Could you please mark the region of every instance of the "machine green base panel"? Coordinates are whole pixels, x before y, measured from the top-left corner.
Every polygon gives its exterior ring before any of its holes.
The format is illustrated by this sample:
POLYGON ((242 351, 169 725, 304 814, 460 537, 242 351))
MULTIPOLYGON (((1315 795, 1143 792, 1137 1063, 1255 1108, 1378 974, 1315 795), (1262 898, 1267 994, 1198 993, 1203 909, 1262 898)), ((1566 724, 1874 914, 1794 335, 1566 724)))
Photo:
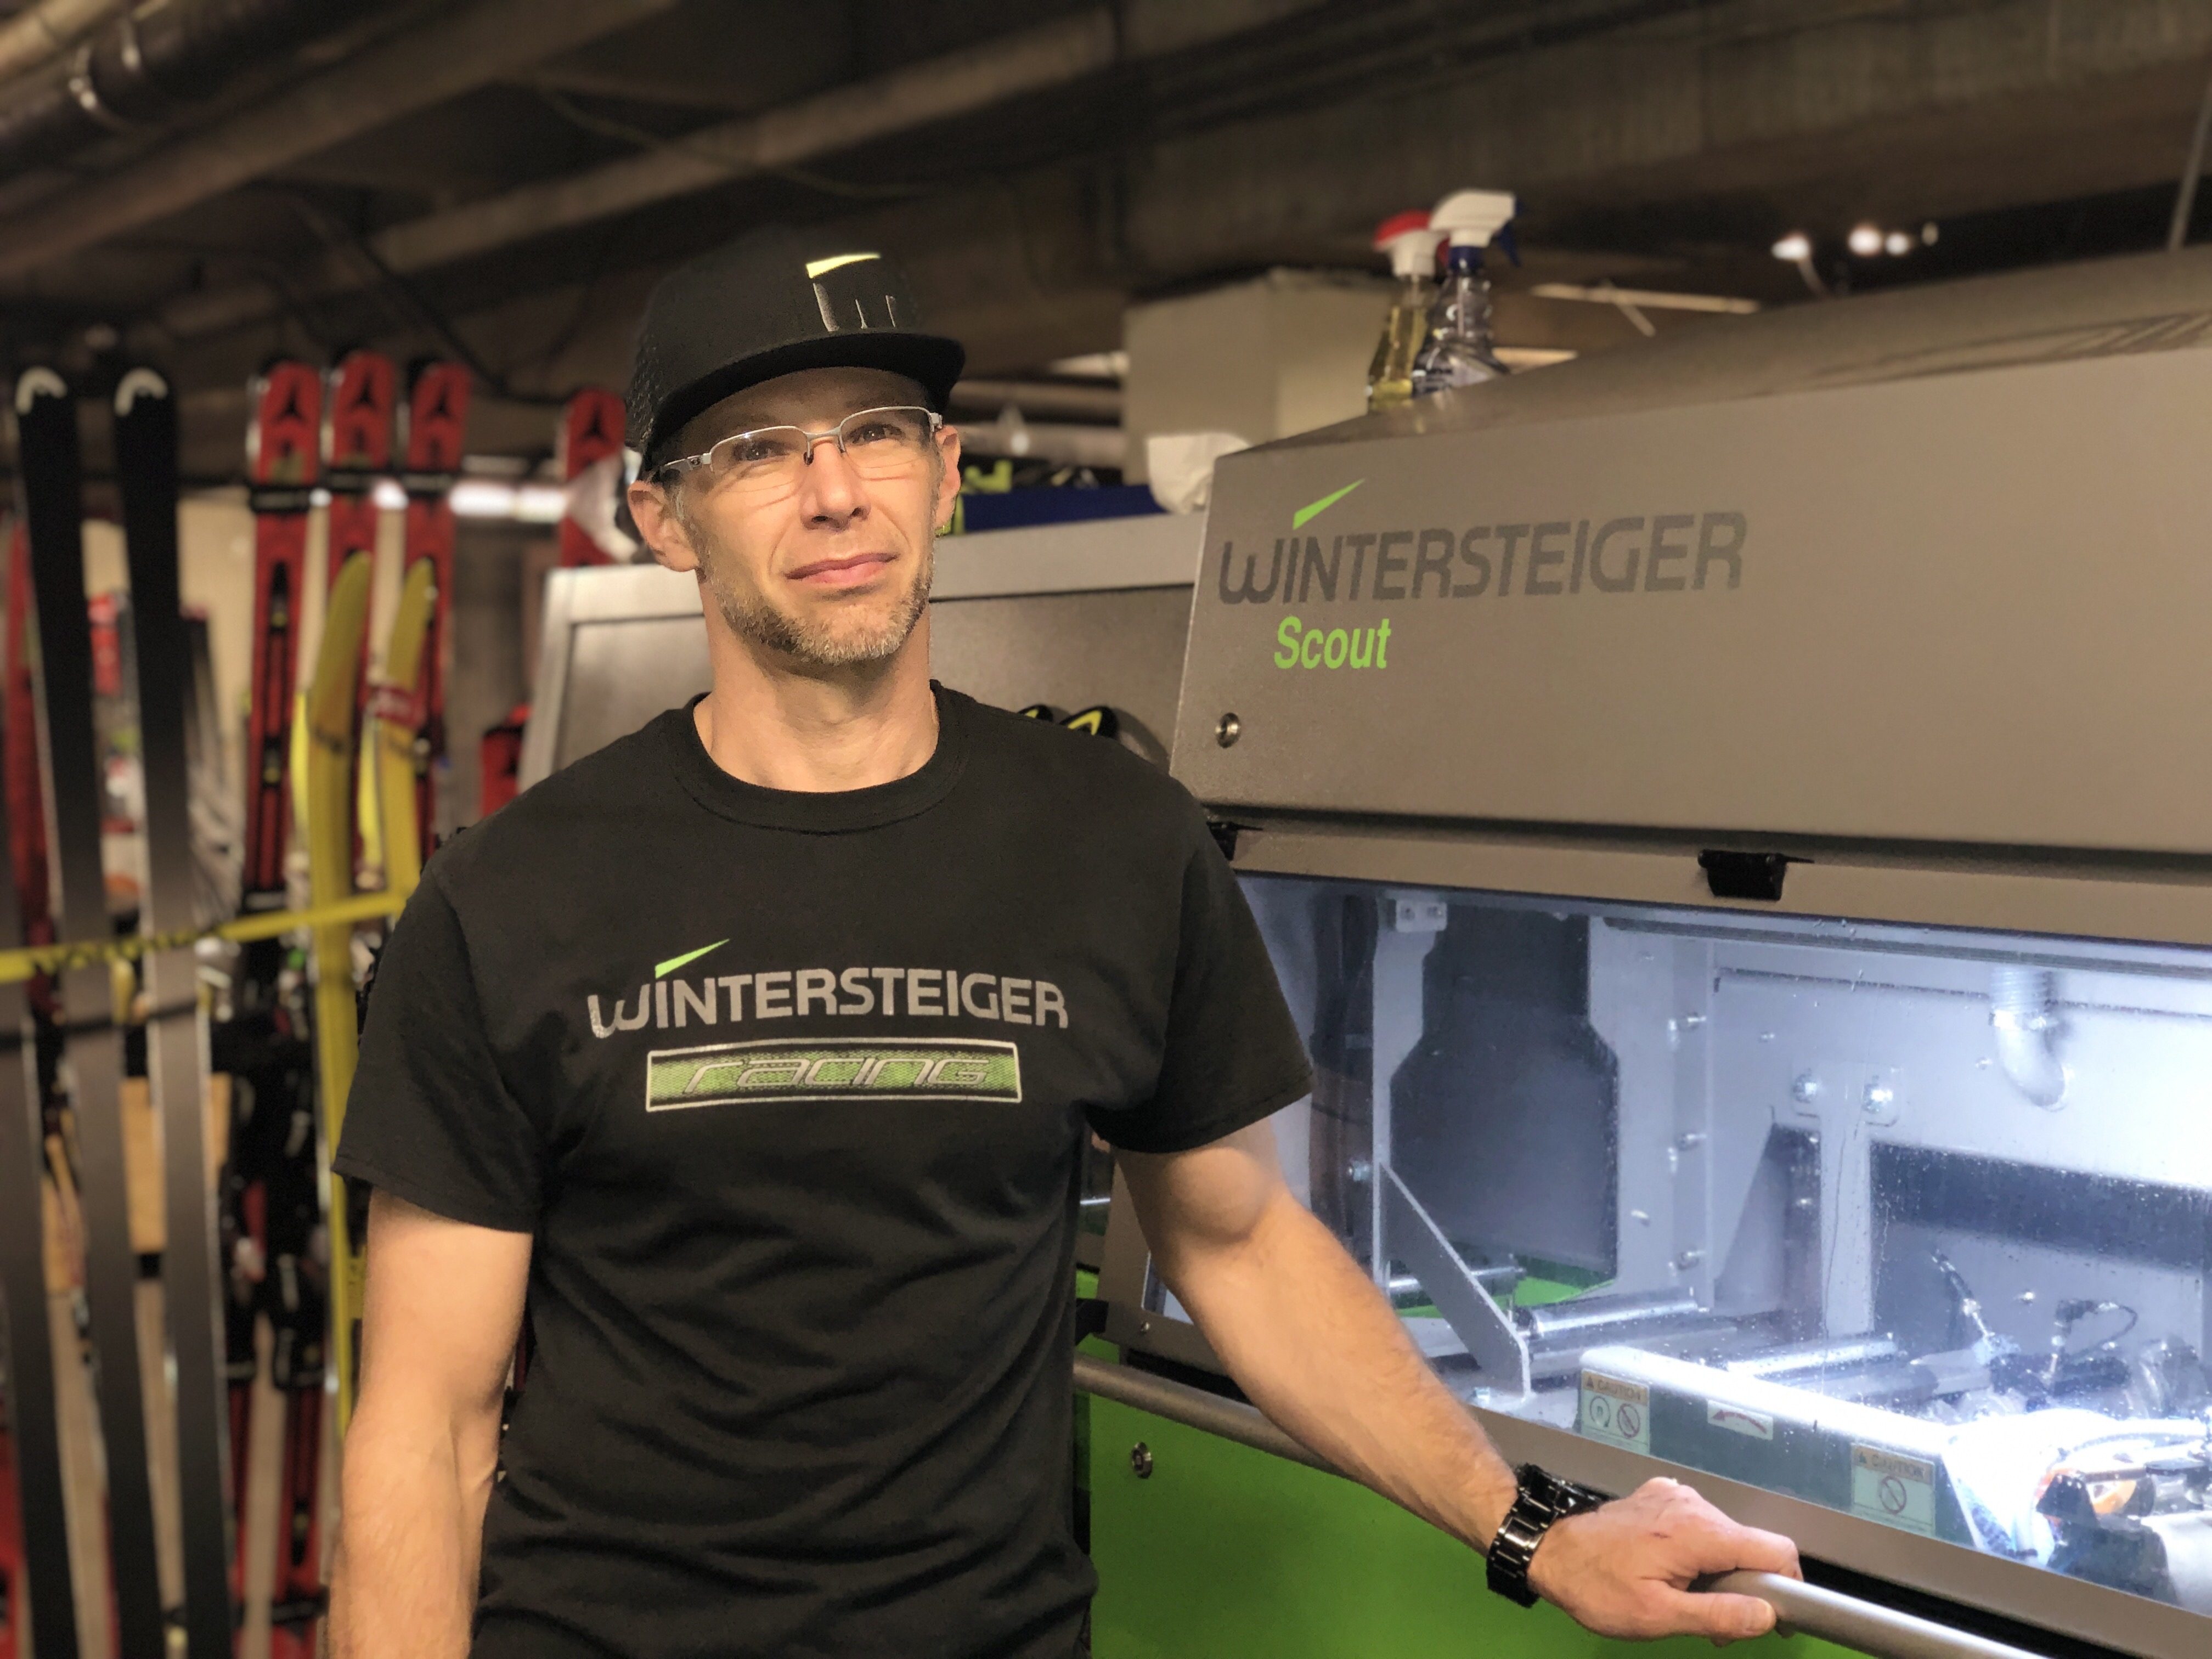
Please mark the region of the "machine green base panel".
MULTIPOLYGON (((1547 1604, 1524 1611, 1487 1590, 1481 1558, 1446 1535, 1352 1483, 1100 1398, 1088 1403, 1091 1547, 1102 1583, 1092 1609, 1094 1659, 1695 1659, 1716 1650, 1700 1638, 1644 1644, 1599 1638, 1547 1604), (1149 1477, 1136 1474, 1131 1452, 1140 1442, 1152 1455, 1149 1477)), ((1845 1650, 1807 1637, 1769 1637, 1730 1649, 1731 1659, 1842 1659, 1845 1650)))

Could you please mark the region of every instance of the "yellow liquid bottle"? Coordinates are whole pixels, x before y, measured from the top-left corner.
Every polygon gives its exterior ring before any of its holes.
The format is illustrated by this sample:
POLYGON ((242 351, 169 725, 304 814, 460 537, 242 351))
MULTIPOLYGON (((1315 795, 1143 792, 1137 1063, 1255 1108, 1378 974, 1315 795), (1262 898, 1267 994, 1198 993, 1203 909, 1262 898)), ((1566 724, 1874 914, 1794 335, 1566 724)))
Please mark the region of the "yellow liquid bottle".
POLYGON ((1370 412, 1406 404, 1413 397, 1414 363, 1427 337, 1435 290, 1431 278, 1442 233, 1429 228, 1429 215, 1417 210, 1392 216, 1377 228, 1374 240, 1376 249, 1389 257, 1399 286, 1367 374, 1367 404, 1370 412))

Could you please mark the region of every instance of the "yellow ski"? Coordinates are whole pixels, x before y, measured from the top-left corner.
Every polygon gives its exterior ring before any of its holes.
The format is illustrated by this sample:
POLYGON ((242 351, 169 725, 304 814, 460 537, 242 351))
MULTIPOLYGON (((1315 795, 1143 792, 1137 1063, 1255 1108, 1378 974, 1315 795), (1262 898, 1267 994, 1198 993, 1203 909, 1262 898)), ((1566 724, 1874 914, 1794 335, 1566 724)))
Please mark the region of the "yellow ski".
MULTIPOLYGON (((330 589, 315 668, 304 699, 303 837, 307 849, 311 903, 319 908, 354 896, 354 830, 348 801, 353 787, 357 677, 368 616, 372 560, 366 553, 349 557, 330 589)), ((313 929, 315 1039, 325 1146, 337 1147, 358 1051, 350 921, 331 921, 313 929)), ((359 1249, 351 1238, 343 1182, 329 1176, 326 1214, 331 1251, 331 1353, 337 1382, 337 1420, 341 1434, 350 1417, 356 1376, 355 1350, 362 1279, 359 1249)))
POLYGON ((400 899, 410 893, 419 878, 425 850, 419 844, 417 736, 423 726, 422 690, 423 656, 436 602, 434 561, 416 560, 408 568, 388 635, 383 665, 384 681, 371 696, 366 747, 375 771, 382 861, 386 890, 400 899))

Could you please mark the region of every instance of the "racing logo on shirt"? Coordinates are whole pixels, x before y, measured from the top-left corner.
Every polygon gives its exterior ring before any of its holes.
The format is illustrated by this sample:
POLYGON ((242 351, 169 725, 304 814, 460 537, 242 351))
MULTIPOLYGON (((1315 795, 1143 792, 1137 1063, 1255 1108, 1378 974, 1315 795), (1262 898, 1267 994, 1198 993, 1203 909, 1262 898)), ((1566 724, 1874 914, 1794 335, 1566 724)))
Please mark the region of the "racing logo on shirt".
POLYGON ((981 1040, 907 1041, 861 1039, 828 1042, 769 1040, 653 1051, 647 1055, 646 1107, 651 1112, 740 1103, 775 1103, 850 1100, 1021 1102, 1019 1051, 1014 1043, 981 1040))

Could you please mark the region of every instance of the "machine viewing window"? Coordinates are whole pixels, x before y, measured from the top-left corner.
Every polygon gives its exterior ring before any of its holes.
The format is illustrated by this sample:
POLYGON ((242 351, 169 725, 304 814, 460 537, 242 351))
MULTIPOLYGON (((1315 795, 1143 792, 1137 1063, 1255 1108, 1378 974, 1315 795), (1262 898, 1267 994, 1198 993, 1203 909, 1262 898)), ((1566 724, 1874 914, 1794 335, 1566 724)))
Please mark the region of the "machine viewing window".
POLYGON ((1248 876, 1245 884, 1316 1066, 1316 1091, 1275 1121, 1285 1164, 1301 1194, 1385 1285, 1439 1371, 1469 1400, 1671 1462, 2201 1612, 2212 1611, 2212 951, 1248 876))

